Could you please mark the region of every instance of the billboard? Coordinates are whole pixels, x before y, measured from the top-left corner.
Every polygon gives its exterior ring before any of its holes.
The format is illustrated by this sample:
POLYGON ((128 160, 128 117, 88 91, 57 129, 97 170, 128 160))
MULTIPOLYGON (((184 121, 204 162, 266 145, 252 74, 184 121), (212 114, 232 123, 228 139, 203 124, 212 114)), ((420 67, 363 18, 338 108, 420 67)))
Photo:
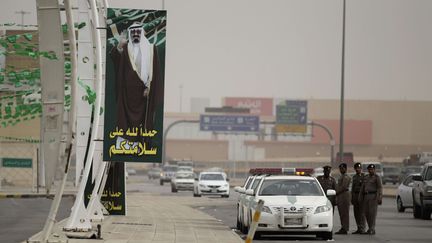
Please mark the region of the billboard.
POLYGON ((103 161, 140 162, 161 162, 162 154, 164 83, 166 27, 166 11, 109 8, 107 16, 106 70, 105 107, 103 161))
POLYGON ((287 100, 282 102, 276 106, 276 124, 275 128, 277 133, 307 133, 307 101, 303 100, 287 100))
POLYGON ((229 106, 243 108, 249 108, 250 110, 250 114, 258 115, 263 116, 273 116, 273 100, 272 98, 268 98, 238 97, 225 97, 223 101, 223 105, 225 106, 229 106))
POLYGON ((200 131, 209 131, 230 132, 255 132, 259 131, 259 116, 243 115, 200 115, 200 131))

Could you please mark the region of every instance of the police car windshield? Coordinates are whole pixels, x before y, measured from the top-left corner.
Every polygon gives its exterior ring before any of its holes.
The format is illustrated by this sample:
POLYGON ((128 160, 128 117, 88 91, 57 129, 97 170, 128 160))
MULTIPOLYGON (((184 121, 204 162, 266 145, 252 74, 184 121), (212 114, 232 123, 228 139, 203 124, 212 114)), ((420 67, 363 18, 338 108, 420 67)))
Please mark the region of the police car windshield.
POLYGON ((223 176, 220 174, 202 174, 201 176, 201 180, 208 180, 221 181, 225 180, 223 176))
POLYGON ((278 180, 265 180, 262 185, 260 190, 259 195, 266 196, 278 196, 282 195, 287 196, 323 196, 323 193, 316 181, 310 180, 278 180))

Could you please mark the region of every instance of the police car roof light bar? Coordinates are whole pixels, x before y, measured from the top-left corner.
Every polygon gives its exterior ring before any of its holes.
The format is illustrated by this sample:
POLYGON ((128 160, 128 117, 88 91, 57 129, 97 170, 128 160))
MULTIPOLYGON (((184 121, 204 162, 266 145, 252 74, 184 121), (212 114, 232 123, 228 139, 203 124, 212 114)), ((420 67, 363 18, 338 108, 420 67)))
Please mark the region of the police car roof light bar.
POLYGON ((261 175, 265 174, 270 175, 310 175, 314 172, 312 168, 253 168, 248 172, 252 175, 261 175))

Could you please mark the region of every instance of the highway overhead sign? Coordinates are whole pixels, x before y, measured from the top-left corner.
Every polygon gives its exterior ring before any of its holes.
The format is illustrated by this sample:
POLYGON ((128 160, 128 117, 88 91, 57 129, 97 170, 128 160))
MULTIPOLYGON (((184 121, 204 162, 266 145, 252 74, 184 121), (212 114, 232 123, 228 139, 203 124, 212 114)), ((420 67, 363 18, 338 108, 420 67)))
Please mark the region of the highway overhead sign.
POLYGON ((307 129, 307 101, 303 100, 287 100, 276 106, 276 132, 281 133, 291 133, 289 132, 298 133, 306 133, 307 129))
POLYGON ((231 132, 255 132, 259 131, 259 116, 249 115, 200 115, 200 130, 205 131, 210 131, 231 132))

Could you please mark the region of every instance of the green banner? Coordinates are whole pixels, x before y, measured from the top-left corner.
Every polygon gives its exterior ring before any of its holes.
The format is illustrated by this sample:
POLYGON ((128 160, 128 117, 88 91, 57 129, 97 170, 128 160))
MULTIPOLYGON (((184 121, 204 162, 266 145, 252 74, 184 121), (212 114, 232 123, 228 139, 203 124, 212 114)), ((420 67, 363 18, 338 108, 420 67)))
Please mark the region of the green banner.
POLYGON ((105 107, 103 161, 110 161, 160 163, 162 159, 164 83, 166 30, 166 11, 154 10, 110 9, 107 15, 106 74, 105 107))
POLYGON ((32 159, 28 158, 4 158, 3 157, 2 162, 3 167, 20 168, 32 168, 32 159))

